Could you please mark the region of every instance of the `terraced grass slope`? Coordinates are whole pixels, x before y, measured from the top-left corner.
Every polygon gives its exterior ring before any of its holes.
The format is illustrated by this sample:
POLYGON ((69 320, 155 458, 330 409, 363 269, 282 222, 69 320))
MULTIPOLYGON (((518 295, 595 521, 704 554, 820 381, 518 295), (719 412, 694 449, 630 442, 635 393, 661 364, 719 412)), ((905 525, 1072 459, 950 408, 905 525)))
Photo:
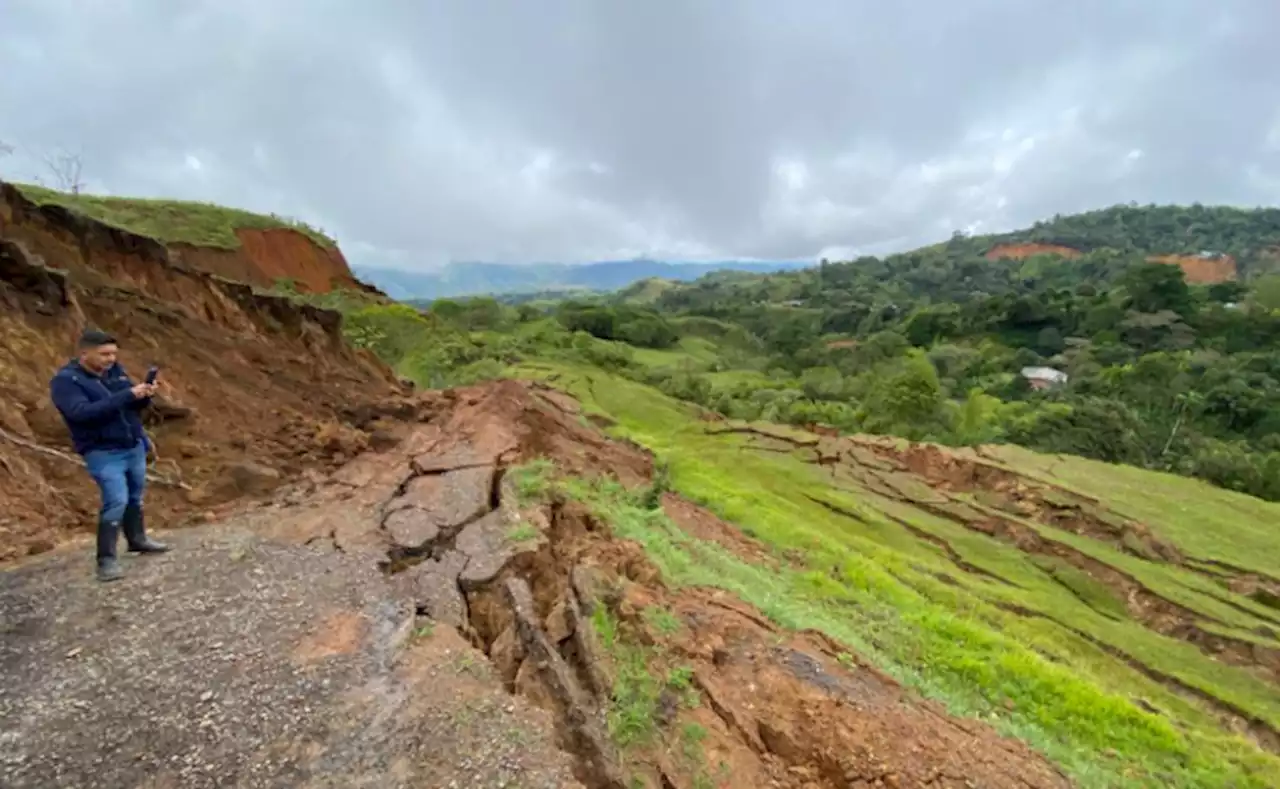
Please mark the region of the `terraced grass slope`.
POLYGON ((981 718, 1039 748, 1084 787, 1280 787, 1280 538, 1273 534, 1280 507, 1186 479, 1066 457, 1050 457, 1006 447, 961 452, 885 439, 821 436, 775 425, 730 423, 644 386, 589 367, 530 361, 514 372, 547 381, 581 399, 590 418, 654 451, 668 469, 671 488, 715 511, 765 547, 763 552, 724 532, 693 533, 654 521, 618 519, 674 582, 722 587, 736 593, 786 627, 818 629, 954 712, 981 718))

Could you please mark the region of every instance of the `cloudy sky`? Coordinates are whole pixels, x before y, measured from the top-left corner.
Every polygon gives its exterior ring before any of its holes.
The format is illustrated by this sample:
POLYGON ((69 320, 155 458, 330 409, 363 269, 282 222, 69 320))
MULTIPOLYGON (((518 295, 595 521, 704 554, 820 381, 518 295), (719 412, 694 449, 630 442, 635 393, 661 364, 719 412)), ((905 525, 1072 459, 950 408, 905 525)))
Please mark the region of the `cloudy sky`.
POLYGON ((352 260, 423 268, 450 260, 581 260, 644 255, 678 258, 807 258, 890 251, 945 238, 953 229, 1006 230, 1048 216, 1128 201, 1280 204, 1280 4, 1273 0, 791 0, 0 0, 0 138, 17 149, 0 160, 0 176, 21 181, 42 174, 41 156, 63 148, 80 155, 91 191, 203 199, 305 218, 336 235, 352 260))

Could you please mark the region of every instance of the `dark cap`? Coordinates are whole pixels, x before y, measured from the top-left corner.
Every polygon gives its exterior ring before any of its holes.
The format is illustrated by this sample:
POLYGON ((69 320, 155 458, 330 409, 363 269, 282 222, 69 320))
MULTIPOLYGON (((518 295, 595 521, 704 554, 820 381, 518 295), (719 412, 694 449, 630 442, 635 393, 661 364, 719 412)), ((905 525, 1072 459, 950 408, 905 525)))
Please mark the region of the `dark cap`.
POLYGON ((96 329, 86 329, 81 335, 78 342, 78 346, 83 349, 94 348, 109 344, 116 344, 116 339, 111 335, 106 332, 96 329))

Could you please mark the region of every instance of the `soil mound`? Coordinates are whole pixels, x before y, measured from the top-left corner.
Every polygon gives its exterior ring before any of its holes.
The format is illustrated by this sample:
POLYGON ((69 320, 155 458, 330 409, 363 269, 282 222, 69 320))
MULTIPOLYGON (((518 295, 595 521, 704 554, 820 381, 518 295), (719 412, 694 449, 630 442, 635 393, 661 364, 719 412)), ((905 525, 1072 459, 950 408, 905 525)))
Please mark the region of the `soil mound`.
MULTIPOLYGON (((0 783, 17 787, 100 782, 107 763, 111 785, 512 786, 840 789, 879 787, 1067 787, 1069 782, 1035 753, 978 722, 950 718, 819 634, 782 632, 754 609, 715 589, 668 589, 638 544, 615 537, 610 524, 577 500, 522 489, 524 463, 549 461, 572 474, 615 474, 622 483, 644 483, 653 465, 644 451, 601 437, 563 396, 527 383, 503 382, 421 396, 415 403, 417 423, 396 446, 364 452, 330 474, 301 478, 219 523, 183 532, 173 554, 136 560, 109 601, 99 595, 73 560, 41 558, 1 578, 0 611, 12 626, 0 646, 0 667, 17 680, 0 689, 0 783), (111 665, 142 666, 144 681, 102 692, 111 665), (111 614, 129 613, 123 632, 111 614), (193 684, 192 660, 203 667, 193 684)), ((667 494, 664 507, 731 551, 761 550, 707 512, 667 494)))
POLYGON ((31 207, 13 202, 16 189, 0 185, 0 399, 0 561, 47 550, 70 536, 93 533, 97 491, 71 455, 67 432, 48 398, 48 380, 74 353, 75 338, 86 325, 106 329, 120 338, 124 366, 139 379, 150 363, 162 366, 162 396, 146 416, 159 456, 147 511, 155 526, 172 525, 175 513, 197 513, 247 493, 262 493, 303 468, 348 459, 376 437, 380 415, 405 411, 394 375, 372 356, 352 350, 343 340, 339 313, 298 304, 174 262, 157 243, 47 207, 30 216, 31 207))

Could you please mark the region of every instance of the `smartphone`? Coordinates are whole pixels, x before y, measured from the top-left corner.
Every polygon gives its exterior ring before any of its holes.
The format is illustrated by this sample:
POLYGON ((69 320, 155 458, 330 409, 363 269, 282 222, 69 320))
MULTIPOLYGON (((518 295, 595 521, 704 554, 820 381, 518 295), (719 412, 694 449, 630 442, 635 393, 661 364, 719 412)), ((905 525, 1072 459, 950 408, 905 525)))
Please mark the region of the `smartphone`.
POLYGON ((147 384, 154 384, 158 375, 159 370, 159 366, 151 366, 148 370, 146 375, 145 382, 147 384))

